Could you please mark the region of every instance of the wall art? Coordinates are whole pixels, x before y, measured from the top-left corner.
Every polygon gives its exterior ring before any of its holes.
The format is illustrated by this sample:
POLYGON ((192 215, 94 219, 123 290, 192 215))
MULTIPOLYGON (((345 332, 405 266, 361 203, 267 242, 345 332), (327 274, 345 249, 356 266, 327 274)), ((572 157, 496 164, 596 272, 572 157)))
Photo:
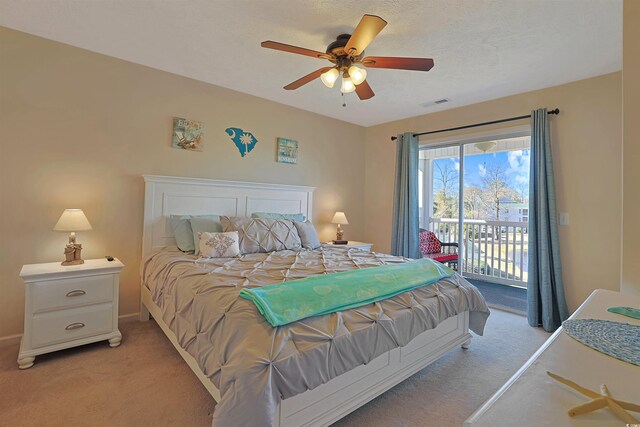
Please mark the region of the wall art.
POLYGON ((254 135, 250 132, 246 132, 242 129, 233 127, 230 127, 225 130, 237 148, 241 155, 243 157, 253 150, 258 141, 254 135))
POLYGON ((277 161, 281 163, 296 164, 298 156, 298 142, 294 140, 279 137, 277 140, 277 161))
POLYGON ((173 117, 173 125, 172 146, 173 148, 182 149, 193 151, 202 151, 203 147, 203 139, 204 133, 203 124, 197 121, 189 120, 183 118, 173 117))

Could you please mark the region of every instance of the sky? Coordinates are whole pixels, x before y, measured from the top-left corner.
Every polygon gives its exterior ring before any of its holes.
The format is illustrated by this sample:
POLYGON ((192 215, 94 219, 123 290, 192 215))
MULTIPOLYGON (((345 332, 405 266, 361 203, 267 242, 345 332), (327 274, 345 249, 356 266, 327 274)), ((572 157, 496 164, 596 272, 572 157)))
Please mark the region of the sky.
MULTIPOLYGON (((505 180, 510 187, 518 191, 522 188, 528 186, 529 174, 530 150, 516 150, 507 152, 491 153, 475 155, 467 155, 464 159, 464 167, 465 171, 464 180, 465 187, 472 186, 482 187, 482 178, 486 172, 486 168, 495 165, 501 165, 505 172, 505 180)), ((459 172, 460 164, 458 158, 437 159, 433 162, 444 166, 447 163, 454 166, 459 172)), ((441 186, 440 182, 434 179, 434 186, 441 186)))

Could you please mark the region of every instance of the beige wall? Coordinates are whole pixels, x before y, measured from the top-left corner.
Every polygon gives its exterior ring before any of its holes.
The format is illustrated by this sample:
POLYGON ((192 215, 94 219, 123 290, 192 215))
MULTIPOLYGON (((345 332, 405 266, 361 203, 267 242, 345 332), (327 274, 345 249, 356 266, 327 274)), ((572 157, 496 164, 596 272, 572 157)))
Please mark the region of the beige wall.
MULTIPOLYGON (((621 108, 622 102, 621 91, 622 77, 620 72, 559 86, 376 126, 366 128, 365 239, 374 243, 378 250, 387 251, 390 247, 393 187, 395 163, 395 147, 389 136, 408 131, 418 132, 446 128, 526 114, 533 109, 544 107, 561 109, 561 114, 552 118, 552 137, 558 211, 570 213, 570 225, 560 227, 560 242, 567 299, 572 311, 594 288, 619 289, 621 249, 621 171, 622 161, 621 108)), ((474 132, 487 132, 490 126, 457 133, 464 136, 474 132)), ((527 120, 502 126, 528 124, 527 120)))
POLYGON ((22 264, 61 260, 67 235, 51 231, 63 209, 69 207, 83 208, 94 228, 91 232, 78 233, 85 259, 112 254, 127 264, 121 279, 120 314, 137 313, 139 301, 138 263, 140 259, 143 209, 143 174, 154 174, 308 185, 317 187, 314 197, 314 219, 322 239, 331 239, 335 229, 329 222, 335 209, 345 210, 350 222, 345 228, 347 237, 361 240, 364 221, 364 128, 265 100, 17 32, 0 28, 0 237, 0 337, 22 332, 23 287, 18 275, 22 264), (203 121, 205 128, 204 152, 180 151, 169 147, 173 115, 203 121), (279 136, 296 139, 301 144, 297 166, 275 163, 275 140, 279 136), (224 131, 233 126, 250 131, 260 139, 255 149, 242 159, 224 131))
POLYGON ((640 144, 640 49, 637 44, 640 39, 640 1, 634 0, 625 0, 623 11, 623 112, 624 116, 623 174, 623 192, 624 196, 623 205, 623 254, 622 283, 621 287, 623 291, 640 295, 640 144))
MULTIPOLYGON (((366 129, 276 103, 6 29, 0 28, 0 265, 0 337, 22 332, 23 288, 17 274, 23 264, 59 260, 67 236, 50 231, 64 207, 83 207, 95 230, 79 234, 86 259, 112 253, 127 265, 122 277, 120 314, 136 313, 138 309, 138 268, 141 246, 143 186, 142 173, 284 183, 316 186, 314 218, 322 239, 331 239, 334 228, 329 222, 334 209, 345 209, 351 225, 345 227, 348 238, 373 242, 379 251, 389 251, 395 157, 395 148, 388 138, 396 133, 449 127, 526 113, 537 107, 559 107, 562 115, 552 118, 554 153, 559 211, 570 213, 571 224, 560 229, 567 297, 572 310, 595 288, 619 289, 621 256, 622 74, 618 73, 469 106, 371 127, 366 129), (205 126, 205 150, 199 154, 170 148, 171 118, 175 115, 203 121, 205 126), (260 141, 250 155, 242 159, 223 131, 233 125, 253 132, 260 141), (291 137, 301 142, 298 166, 275 163, 275 137, 291 137)), ((625 208, 639 212, 637 195, 630 183, 638 181, 638 169, 625 168, 625 208)), ((635 83, 635 110, 629 110, 630 96, 625 96, 625 112, 638 118, 637 81, 630 78, 629 48, 625 48, 625 89, 635 83)), ((638 249, 628 239, 628 253, 626 278, 637 272, 638 249)), ((625 163, 638 158, 638 145, 625 144, 625 163)), ((630 141, 632 123, 626 120, 625 137, 630 141)), ((629 220, 625 227, 639 226, 629 220)))

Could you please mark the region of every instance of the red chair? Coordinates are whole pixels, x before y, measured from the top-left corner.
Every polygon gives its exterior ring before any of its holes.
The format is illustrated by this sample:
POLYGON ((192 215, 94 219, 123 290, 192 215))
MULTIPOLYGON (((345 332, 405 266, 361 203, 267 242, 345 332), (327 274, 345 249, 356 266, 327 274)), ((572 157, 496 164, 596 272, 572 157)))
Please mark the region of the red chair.
POLYGON ((455 269, 457 269, 458 259, 458 243, 446 243, 439 240, 434 232, 420 228, 419 237, 419 242, 420 248, 423 258, 430 258, 441 263, 446 264, 455 269))

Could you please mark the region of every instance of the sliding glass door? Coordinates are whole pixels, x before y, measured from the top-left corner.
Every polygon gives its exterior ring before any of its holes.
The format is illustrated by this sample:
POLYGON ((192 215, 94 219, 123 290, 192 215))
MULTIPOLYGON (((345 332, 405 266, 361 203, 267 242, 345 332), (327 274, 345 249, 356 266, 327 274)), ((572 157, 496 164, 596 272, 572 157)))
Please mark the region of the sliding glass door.
POLYGON ((525 135, 511 138, 476 140, 472 142, 459 141, 446 146, 424 147, 420 153, 420 223, 422 228, 433 232, 442 243, 458 243, 458 271, 469 279, 514 286, 525 287, 527 279, 529 160, 530 137, 525 135))

